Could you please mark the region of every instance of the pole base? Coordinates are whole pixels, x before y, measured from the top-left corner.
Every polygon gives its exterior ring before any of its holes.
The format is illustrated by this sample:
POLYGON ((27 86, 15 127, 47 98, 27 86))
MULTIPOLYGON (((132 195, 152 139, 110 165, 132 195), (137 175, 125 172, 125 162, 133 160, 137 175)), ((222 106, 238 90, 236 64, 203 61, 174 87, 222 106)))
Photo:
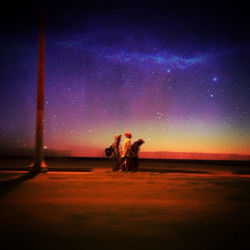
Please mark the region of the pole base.
POLYGON ((35 162, 32 162, 29 167, 30 167, 31 171, 36 171, 41 173, 45 173, 49 170, 48 169, 47 165, 44 160, 41 160, 43 161, 39 163, 35 162))

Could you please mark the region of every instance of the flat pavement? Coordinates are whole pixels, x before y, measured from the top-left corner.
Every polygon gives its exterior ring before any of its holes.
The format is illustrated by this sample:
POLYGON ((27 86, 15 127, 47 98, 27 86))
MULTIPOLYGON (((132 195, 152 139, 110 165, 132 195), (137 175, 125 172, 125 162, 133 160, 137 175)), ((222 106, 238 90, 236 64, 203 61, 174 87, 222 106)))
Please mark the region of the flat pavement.
POLYGON ((53 171, 36 175, 27 175, 28 172, 0 171, 0 243, 1 249, 111 249, 226 249, 249 249, 250 209, 250 175, 196 173, 128 172, 113 172, 106 168, 94 168, 89 172, 73 172, 53 171))

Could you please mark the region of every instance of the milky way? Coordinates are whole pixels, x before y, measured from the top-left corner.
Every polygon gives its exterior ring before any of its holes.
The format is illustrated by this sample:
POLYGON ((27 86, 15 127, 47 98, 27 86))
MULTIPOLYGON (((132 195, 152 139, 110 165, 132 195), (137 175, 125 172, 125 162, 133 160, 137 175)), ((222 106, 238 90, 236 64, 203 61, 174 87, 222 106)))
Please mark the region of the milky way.
MULTIPOLYGON (((90 13, 84 20, 79 19, 57 32, 51 28, 47 30, 45 137, 45 149, 66 150, 72 155, 89 156, 102 156, 104 148, 112 143, 114 134, 132 131, 134 140, 142 138, 147 142, 143 145, 143 151, 163 151, 250 154, 250 116, 249 49, 245 43, 231 43, 222 37, 218 42, 201 33, 180 34, 176 37, 177 30, 169 30, 162 23, 155 27, 147 27, 137 24, 143 21, 127 20, 118 22, 117 16, 103 16, 99 14, 98 18, 90 13), (207 38, 204 43, 196 39, 198 35, 207 38)), ((1 90, 1 110, 0 135, 1 147, 33 147, 34 143, 37 42, 36 32, 32 30, 24 36, 9 39, 6 47, 1 46, 2 57, 1 90)), ((178 19, 177 29, 185 20, 178 19)))

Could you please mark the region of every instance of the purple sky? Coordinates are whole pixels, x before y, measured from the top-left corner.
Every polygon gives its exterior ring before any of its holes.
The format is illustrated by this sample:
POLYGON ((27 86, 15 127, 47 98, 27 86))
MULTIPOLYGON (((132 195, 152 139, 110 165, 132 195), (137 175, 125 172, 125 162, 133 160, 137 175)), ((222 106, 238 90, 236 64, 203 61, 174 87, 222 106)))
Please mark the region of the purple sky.
MULTIPOLYGON (((46 90, 45 131, 45 148, 56 150, 67 150, 71 155, 92 156, 102 156, 104 148, 112 143, 114 134, 123 133, 127 130, 133 132, 133 140, 143 138, 146 142, 143 146, 142 151, 163 151, 250 154, 250 74, 249 70, 250 55, 249 51, 249 20, 242 5, 224 7, 218 4, 204 6, 180 3, 166 5, 163 1, 157 1, 117 3, 110 1, 100 4, 73 2, 56 1, 52 4, 48 3, 47 8, 46 90)), ((1 112, 0 131, 0 144, 1 148, 33 147, 34 142, 37 64, 37 44, 36 5, 22 5, 23 14, 11 10, 10 5, 6 4, 6 16, 4 20, 8 25, 3 28, 3 37, 1 44, 0 108, 1 112)))

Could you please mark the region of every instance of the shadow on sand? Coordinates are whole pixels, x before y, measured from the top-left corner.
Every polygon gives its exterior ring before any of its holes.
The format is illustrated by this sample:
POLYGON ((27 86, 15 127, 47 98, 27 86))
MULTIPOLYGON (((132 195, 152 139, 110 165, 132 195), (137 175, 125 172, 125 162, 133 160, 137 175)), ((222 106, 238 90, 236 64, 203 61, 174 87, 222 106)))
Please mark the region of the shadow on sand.
POLYGON ((25 181, 34 177, 39 173, 39 171, 35 171, 33 170, 17 178, 9 180, 5 180, 0 182, 0 199, 4 197, 4 196, 15 188, 20 184, 25 181))

